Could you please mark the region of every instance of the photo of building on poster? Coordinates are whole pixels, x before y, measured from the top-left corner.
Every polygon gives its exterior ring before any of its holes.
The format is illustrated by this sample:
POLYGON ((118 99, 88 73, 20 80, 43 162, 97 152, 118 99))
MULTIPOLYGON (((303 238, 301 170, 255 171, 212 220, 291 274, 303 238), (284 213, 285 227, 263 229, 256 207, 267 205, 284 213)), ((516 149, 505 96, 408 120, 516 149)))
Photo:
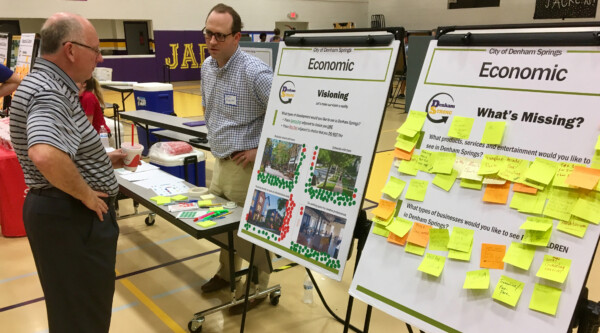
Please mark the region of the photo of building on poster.
POLYGON ((346 221, 345 219, 315 208, 307 206, 302 217, 297 243, 320 252, 326 253, 331 257, 337 259, 340 245, 342 242, 342 237, 346 221))
POLYGON ((326 190, 350 196, 354 193, 358 172, 360 168, 361 157, 355 155, 324 149, 319 149, 315 167, 312 174, 311 185, 317 188, 326 190))
POLYGON ((288 199, 264 192, 255 189, 252 199, 247 221, 249 223, 273 234, 280 235, 280 230, 283 224, 286 212, 286 207, 288 199))
POLYGON ((260 171, 283 179, 287 181, 292 181, 295 176, 301 156, 302 145, 275 139, 268 138, 265 147, 263 156, 261 162, 260 171))

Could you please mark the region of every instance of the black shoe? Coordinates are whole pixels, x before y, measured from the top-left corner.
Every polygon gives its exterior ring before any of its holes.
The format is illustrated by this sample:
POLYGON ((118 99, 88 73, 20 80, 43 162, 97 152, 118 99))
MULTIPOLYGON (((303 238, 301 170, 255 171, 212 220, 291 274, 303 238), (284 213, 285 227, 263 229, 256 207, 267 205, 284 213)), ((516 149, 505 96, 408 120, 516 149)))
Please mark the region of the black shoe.
MULTIPOLYGON (((257 306, 261 303, 267 298, 266 297, 250 299, 249 298, 248 303, 247 311, 249 311, 257 306)), ((229 308, 229 314, 234 315, 242 314, 244 310, 244 303, 241 303, 236 305, 229 308)))
POLYGON ((220 290, 221 289, 230 285, 229 281, 223 280, 220 276, 216 275, 215 274, 208 282, 201 286, 201 290, 205 293, 208 293, 220 290))

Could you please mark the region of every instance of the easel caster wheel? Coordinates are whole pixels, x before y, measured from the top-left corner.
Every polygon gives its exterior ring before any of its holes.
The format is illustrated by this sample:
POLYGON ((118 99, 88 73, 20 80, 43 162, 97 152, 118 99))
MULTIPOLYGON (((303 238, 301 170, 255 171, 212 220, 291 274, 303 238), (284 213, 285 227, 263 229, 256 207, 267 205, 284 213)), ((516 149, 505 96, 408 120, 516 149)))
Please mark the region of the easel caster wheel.
POLYGON ((270 299, 270 301, 271 305, 275 306, 278 305, 281 294, 281 291, 278 290, 273 292, 269 295, 270 299))
POLYGON ((156 214, 154 213, 150 213, 145 219, 145 223, 146 225, 151 226, 155 223, 155 218, 156 214))
POLYGON ((205 319, 203 318, 205 317, 198 317, 200 318, 195 318, 191 320, 188 324, 188 330, 193 333, 200 333, 202 330, 202 325, 205 319))

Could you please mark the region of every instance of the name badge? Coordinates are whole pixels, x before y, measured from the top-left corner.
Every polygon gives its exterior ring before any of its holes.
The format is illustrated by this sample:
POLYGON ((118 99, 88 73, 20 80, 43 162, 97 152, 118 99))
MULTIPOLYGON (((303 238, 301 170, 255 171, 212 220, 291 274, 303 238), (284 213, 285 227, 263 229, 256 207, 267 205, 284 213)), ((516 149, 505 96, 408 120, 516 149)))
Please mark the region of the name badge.
POLYGON ((232 94, 225 94, 225 105, 236 106, 237 106, 237 96, 232 94))

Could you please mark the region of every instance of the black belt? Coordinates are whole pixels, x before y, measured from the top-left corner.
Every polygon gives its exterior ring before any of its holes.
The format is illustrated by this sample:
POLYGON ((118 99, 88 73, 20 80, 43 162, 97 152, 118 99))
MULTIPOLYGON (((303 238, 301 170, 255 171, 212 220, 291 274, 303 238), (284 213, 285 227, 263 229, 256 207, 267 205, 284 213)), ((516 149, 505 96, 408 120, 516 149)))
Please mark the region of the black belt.
POLYGON ((232 160, 234 156, 238 154, 239 153, 244 152, 242 151, 236 151, 232 153, 228 156, 221 158, 219 159, 224 160, 232 160))
MULTIPOLYGON (((30 189, 29 192, 41 196, 55 198, 61 198, 68 199, 77 200, 77 199, 63 191, 57 188, 53 187, 53 188, 44 189, 40 189, 34 188, 30 189)), ((114 205, 116 201, 117 196, 110 196, 108 197, 100 197, 108 206, 114 205)))

